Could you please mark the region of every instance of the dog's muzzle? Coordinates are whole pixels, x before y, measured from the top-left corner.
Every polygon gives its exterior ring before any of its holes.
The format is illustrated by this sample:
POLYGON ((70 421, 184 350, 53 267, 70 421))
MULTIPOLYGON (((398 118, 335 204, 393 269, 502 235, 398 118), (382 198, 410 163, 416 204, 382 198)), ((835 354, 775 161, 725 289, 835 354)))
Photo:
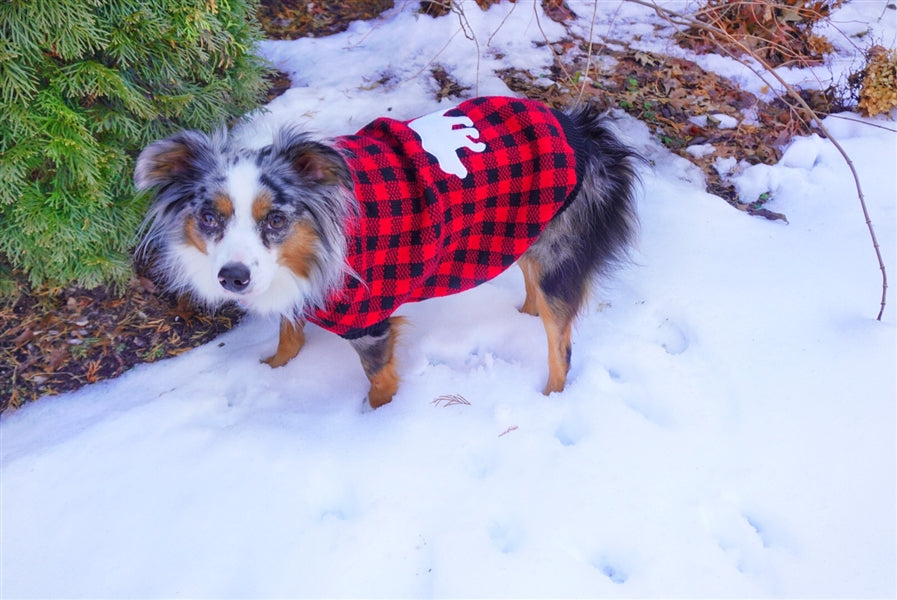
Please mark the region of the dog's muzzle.
POLYGON ((232 262, 224 265, 220 270, 218 274, 218 280, 222 287, 230 292, 240 293, 244 292, 249 285, 251 276, 249 268, 245 264, 232 262))

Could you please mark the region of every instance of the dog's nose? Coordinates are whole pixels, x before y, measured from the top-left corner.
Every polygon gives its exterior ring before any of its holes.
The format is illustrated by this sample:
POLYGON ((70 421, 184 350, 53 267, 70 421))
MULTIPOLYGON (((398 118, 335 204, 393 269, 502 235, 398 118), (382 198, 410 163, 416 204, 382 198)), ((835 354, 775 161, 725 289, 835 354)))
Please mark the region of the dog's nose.
POLYGON ((248 286, 250 282, 250 271, 248 267, 241 263, 228 263, 219 270, 218 279, 222 287, 231 292, 243 292, 248 286))

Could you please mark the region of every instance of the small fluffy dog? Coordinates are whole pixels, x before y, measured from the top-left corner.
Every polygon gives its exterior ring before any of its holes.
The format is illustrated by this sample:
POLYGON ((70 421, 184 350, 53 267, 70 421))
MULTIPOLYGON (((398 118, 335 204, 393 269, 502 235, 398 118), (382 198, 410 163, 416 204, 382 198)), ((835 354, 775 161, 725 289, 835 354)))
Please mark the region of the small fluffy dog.
POLYGON ((229 135, 185 131, 147 146, 138 158, 134 178, 138 190, 156 190, 138 255, 154 254, 158 278, 173 291, 186 292, 210 307, 234 300, 251 312, 281 314, 279 346, 266 363, 279 367, 295 356, 304 343, 303 326, 307 319, 349 340, 359 355, 370 384, 368 399, 374 409, 391 401, 399 386, 394 357, 397 326, 404 320, 391 314, 403 303, 460 292, 489 280, 517 262, 524 273, 526 296, 521 311, 542 317, 548 339, 549 373, 545 394, 564 389, 571 356, 571 326, 593 280, 624 256, 636 228, 633 193, 638 155, 612 134, 603 116, 591 106, 560 113, 528 99, 480 97, 411 121, 377 119, 354 135, 321 142, 288 127, 277 133, 271 145, 258 149, 240 148, 229 135))

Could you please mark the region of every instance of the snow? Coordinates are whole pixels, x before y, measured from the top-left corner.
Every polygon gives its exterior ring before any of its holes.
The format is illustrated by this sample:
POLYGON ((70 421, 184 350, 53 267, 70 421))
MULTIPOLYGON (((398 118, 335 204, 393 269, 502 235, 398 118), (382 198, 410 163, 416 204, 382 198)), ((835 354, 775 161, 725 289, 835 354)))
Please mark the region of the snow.
MULTIPOLYGON (((787 214, 789 224, 748 217, 705 191, 700 170, 664 149, 640 122, 621 116, 618 127, 656 166, 642 173, 640 242, 631 264, 599 289, 575 330, 570 384, 563 393, 541 396, 548 367, 540 320, 516 312, 523 299, 523 280, 517 268, 466 294, 401 307, 411 322, 399 350, 403 382, 393 403, 375 411, 363 408, 367 381, 348 343, 309 325, 307 346, 293 362, 275 371, 258 361, 276 347, 276 322, 251 318, 217 340, 177 358, 135 368, 123 377, 38 401, 0 418, 0 593, 4 597, 645 597, 894 597, 897 529, 897 402, 895 299, 890 289, 884 319, 877 321, 881 279, 851 176, 832 144, 817 135, 795 139, 777 166, 743 166, 733 178, 743 200, 770 194, 769 209, 787 214)), ((264 43, 260 52, 293 76, 296 85, 244 128, 247 143, 262 143, 269 128, 296 121, 325 135, 350 132, 382 113, 408 118, 438 107, 427 71, 437 62, 474 94, 509 93, 493 71, 516 64, 536 72, 552 63, 542 35, 559 40, 564 30, 524 2, 466 11, 468 40, 456 17, 418 17, 411 2, 330 38, 264 43)), ((825 121, 857 166, 889 274, 897 273, 897 139, 892 122, 839 114, 825 121)), ((595 32, 619 31, 618 39, 635 39, 637 31, 653 31, 651 12, 627 3, 599 3, 595 32)), ((847 3, 850 22, 878 24, 883 2, 847 3)))

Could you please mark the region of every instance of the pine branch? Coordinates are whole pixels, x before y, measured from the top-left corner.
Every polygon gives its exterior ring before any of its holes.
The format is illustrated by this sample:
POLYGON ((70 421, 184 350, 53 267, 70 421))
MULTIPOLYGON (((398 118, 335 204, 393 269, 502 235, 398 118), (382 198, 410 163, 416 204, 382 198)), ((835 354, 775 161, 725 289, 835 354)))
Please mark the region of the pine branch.
POLYGON ((129 276, 129 252, 147 197, 135 195, 130 179, 135 154, 147 143, 182 128, 210 128, 257 107, 264 98, 266 66, 252 52, 261 30, 252 21, 255 0, 229 0, 225 3, 172 0, 148 3, 141 0, 42 0, 38 2, 0 2, 0 256, 0 260, 25 273, 34 286, 123 282, 129 276))

